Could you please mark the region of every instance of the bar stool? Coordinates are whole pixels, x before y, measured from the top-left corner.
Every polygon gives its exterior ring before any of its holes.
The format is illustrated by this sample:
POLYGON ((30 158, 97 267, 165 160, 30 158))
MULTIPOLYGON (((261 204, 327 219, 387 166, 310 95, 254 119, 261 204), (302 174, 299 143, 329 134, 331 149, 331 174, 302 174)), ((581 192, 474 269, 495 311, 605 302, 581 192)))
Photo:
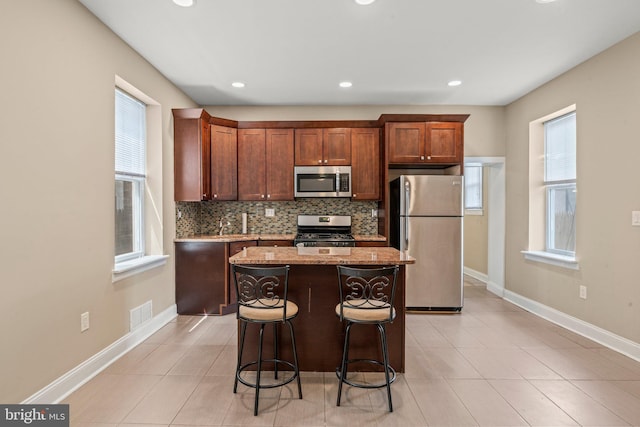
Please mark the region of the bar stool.
POLYGON ((302 394, 294 330, 291 321, 298 313, 298 306, 287 299, 289 266, 277 267, 265 267, 261 268, 242 266, 233 264, 232 269, 236 289, 238 306, 237 317, 241 324, 240 347, 238 353, 237 365, 233 393, 237 392, 238 382, 255 389, 254 415, 257 415, 260 389, 273 388, 283 386, 297 379, 299 398, 302 399, 302 394), (259 341, 257 360, 242 364, 242 360, 247 326, 250 323, 260 324, 259 341), (290 331, 294 362, 278 359, 278 326, 280 322, 287 324, 290 331), (263 362, 270 362, 274 364, 274 378, 278 380, 278 365, 284 365, 293 369, 293 375, 276 383, 268 384, 261 384, 261 371, 263 362), (274 354, 273 359, 263 359, 262 351, 264 330, 267 324, 273 324, 274 334, 274 354), (254 384, 241 376, 243 371, 256 364, 256 380, 254 384))
POLYGON ((343 383, 354 387, 367 388, 379 388, 386 387, 389 411, 393 412, 390 384, 395 381, 396 373, 389 363, 388 350, 385 325, 392 322, 396 315, 394 304, 398 266, 366 269, 341 266, 337 266, 338 274, 340 302, 335 309, 337 315, 341 321, 346 321, 344 344, 341 366, 335 370, 339 380, 337 400, 337 406, 340 406, 343 383), (382 361, 371 359, 349 359, 349 344, 351 328, 355 324, 375 324, 379 333, 382 349, 382 361), (356 382, 347 378, 348 365, 355 362, 361 362, 373 364, 384 367, 385 381, 381 383, 372 384, 356 382))

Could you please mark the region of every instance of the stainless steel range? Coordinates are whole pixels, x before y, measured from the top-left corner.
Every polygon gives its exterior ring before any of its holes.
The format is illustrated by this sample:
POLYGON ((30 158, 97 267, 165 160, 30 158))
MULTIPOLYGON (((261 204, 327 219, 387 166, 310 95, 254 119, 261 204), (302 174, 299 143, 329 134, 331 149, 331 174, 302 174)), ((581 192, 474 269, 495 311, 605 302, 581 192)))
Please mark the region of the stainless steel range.
POLYGON ((297 223, 297 235, 294 241, 294 245, 298 246, 313 247, 351 247, 355 246, 355 240, 351 234, 351 216, 325 215, 299 215, 297 223))

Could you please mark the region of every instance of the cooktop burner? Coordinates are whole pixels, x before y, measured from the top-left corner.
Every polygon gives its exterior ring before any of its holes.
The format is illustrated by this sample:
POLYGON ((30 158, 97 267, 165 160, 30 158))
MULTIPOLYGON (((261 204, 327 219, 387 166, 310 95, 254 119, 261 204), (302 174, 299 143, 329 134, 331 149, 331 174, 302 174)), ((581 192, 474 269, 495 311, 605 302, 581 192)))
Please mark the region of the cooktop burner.
POLYGON ((351 234, 351 216, 330 216, 298 215, 298 233, 294 241, 295 246, 355 246, 355 240, 351 234))

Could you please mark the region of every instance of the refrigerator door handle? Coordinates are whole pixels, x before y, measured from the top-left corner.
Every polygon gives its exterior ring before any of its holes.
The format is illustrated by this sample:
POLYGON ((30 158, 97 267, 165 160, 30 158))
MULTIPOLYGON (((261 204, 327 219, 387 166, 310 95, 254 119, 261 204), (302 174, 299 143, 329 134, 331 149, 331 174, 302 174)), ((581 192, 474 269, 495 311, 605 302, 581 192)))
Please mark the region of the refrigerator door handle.
POLYGON ((408 250, 409 241, 408 224, 408 219, 410 203, 411 189, 410 183, 407 181, 405 181, 405 186, 404 191, 405 201, 404 212, 405 216, 403 217, 404 235, 405 239, 404 246, 404 250, 408 250))
POLYGON ((404 229, 405 243, 404 248, 405 250, 409 250, 409 232, 408 227, 409 229, 408 222, 409 218, 405 216, 404 218, 403 216, 404 225, 404 229))

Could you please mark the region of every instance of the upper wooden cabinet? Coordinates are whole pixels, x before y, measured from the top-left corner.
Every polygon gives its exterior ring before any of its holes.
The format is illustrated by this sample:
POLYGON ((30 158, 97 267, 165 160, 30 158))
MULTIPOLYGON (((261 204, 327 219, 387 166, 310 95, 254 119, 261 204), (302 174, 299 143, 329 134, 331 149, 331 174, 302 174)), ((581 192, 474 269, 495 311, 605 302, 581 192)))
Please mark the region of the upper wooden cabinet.
POLYGON ((463 160, 463 122, 434 122, 392 122, 386 124, 386 136, 388 143, 389 164, 461 164, 463 160))
POLYGON ((303 128, 295 130, 295 165, 301 166, 334 165, 351 165, 351 128, 336 128, 314 129, 303 128))
POLYGON ((209 121, 210 117, 203 109, 173 109, 174 121, 174 201, 194 201, 209 200, 211 196, 211 169, 210 158, 211 138, 209 121))
POLYGON ((238 199, 258 201, 263 200, 294 200, 293 176, 294 172, 294 158, 293 129, 239 129, 238 134, 238 199))
POLYGON ((211 164, 211 200, 237 200, 237 129, 229 127, 216 125, 211 125, 211 150, 210 154, 211 164))
POLYGON ((380 194, 381 180, 380 175, 381 170, 380 155, 380 142, 379 138, 380 130, 377 128, 353 128, 351 132, 352 185, 352 198, 356 200, 380 200, 380 194))

